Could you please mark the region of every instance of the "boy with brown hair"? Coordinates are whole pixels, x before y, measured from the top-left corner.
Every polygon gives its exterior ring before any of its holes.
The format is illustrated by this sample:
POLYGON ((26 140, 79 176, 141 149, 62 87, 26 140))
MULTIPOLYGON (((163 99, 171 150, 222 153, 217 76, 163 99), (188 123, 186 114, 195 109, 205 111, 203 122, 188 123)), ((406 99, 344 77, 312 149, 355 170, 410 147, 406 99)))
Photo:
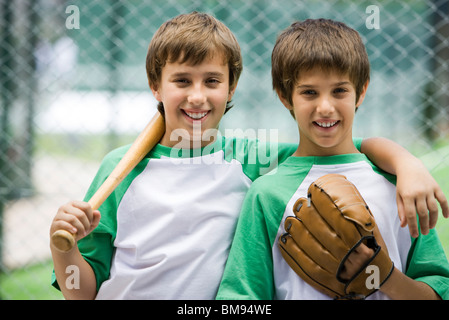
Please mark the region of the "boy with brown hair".
MULTIPOLYGON (((225 265, 242 201, 251 183, 261 175, 261 169, 282 161, 294 152, 296 145, 282 145, 266 148, 260 141, 223 137, 217 131, 221 118, 229 108, 242 68, 240 48, 232 32, 222 23, 208 14, 193 12, 170 19, 157 30, 149 46, 147 58, 147 73, 150 87, 164 116, 166 130, 160 142, 120 184, 98 210, 93 211, 87 202, 73 201, 60 207, 50 228, 51 234, 60 228, 77 234, 77 245, 65 254, 51 247, 55 270, 54 285, 60 288, 67 299, 211 299, 215 297, 225 265), (72 273, 66 271, 69 266, 79 268, 79 289, 65 285, 72 273), (264 149, 269 161, 258 161, 259 149, 264 149)), ((113 151, 105 157, 93 182, 86 195, 85 201, 91 197, 130 147, 126 146, 113 151)), ((381 153, 381 162, 394 168, 396 159, 385 162, 382 155, 387 154, 387 158, 411 158, 408 153, 394 150, 390 153, 381 153)), ((425 169, 415 176, 422 176, 431 188, 425 187, 425 194, 433 194, 435 185, 425 169)), ((375 141, 368 141, 367 150, 376 150, 375 141)))
MULTIPOLYGON (((280 164, 276 173, 259 178, 252 185, 246 196, 217 298, 222 299, 327 299, 332 298, 322 293, 302 280, 285 261, 278 246, 279 237, 286 233, 284 222, 288 216, 293 216, 293 208, 297 199, 306 198, 309 185, 318 178, 330 173, 342 174, 357 187, 373 214, 394 265, 394 269, 389 277, 369 299, 428 299, 449 298, 449 265, 434 229, 425 236, 411 237, 408 229, 402 228, 397 214, 395 178, 376 167, 353 145, 352 128, 356 111, 364 101, 370 78, 369 60, 362 40, 356 31, 339 22, 324 19, 310 20, 294 23, 279 35, 272 53, 272 68, 273 86, 282 102, 296 120, 301 140, 292 156, 280 164)), ((362 244, 349 258, 341 277, 347 281, 373 254, 371 249, 362 244)))

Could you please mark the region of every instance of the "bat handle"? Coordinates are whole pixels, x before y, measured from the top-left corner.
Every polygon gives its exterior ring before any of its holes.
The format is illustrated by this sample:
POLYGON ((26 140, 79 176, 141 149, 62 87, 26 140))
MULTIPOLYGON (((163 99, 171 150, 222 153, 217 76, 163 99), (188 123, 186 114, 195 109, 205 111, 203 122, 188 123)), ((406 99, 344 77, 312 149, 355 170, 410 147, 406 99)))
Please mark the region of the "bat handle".
POLYGON ((71 250, 75 244, 75 235, 65 230, 57 230, 57 231, 53 233, 51 237, 51 241, 54 247, 63 252, 67 252, 71 250))

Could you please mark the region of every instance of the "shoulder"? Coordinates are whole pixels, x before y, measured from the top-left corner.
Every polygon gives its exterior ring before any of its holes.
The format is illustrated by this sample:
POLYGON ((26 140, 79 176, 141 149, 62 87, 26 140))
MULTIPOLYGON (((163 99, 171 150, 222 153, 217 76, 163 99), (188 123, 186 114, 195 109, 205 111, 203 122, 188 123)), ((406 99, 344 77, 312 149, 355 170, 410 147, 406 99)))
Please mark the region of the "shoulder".
POLYGON ((274 138, 274 141, 266 140, 261 140, 255 137, 238 137, 232 136, 230 137, 223 137, 223 148, 235 151, 237 155, 238 154, 243 154, 248 156, 255 157, 262 155, 267 155, 269 154, 278 155, 282 154, 284 159, 293 154, 297 147, 297 144, 291 143, 281 143, 274 138))
POLYGON ((107 153, 103 159, 103 161, 115 161, 113 160, 121 159, 131 146, 131 144, 128 144, 114 149, 108 153, 107 153))
POLYGON ((291 155, 296 149, 297 145, 292 144, 280 143, 276 141, 262 141, 256 138, 224 137, 223 142, 223 147, 225 159, 228 161, 234 160, 242 164, 244 173, 253 181, 259 177, 273 170, 277 169, 278 165, 291 155))
POLYGON ((127 145, 115 149, 106 154, 102 160, 98 169, 95 180, 100 180, 102 181, 106 179, 106 177, 110 174, 120 161, 131 145, 127 145))
POLYGON ((102 166, 118 163, 123 157, 129 149, 131 146, 131 144, 123 146, 122 146, 115 149, 106 154, 102 160, 101 165, 102 166))
POLYGON ((291 194, 295 192, 304 179, 308 174, 311 168, 307 163, 300 163, 297 158, 290 158, 281 164, 274 170, 256 179, 250 187, 249 194, 253 196, 261 196, 261 201, 267 204, 278 201, 285 202, 291 194))

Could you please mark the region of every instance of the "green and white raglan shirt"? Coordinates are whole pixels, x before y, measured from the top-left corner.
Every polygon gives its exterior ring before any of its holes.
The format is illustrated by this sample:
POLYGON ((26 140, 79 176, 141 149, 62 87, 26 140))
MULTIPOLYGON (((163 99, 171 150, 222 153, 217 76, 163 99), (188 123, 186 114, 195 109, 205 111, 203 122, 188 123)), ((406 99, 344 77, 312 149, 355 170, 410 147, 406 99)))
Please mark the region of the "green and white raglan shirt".
MULTIPOLYGON (((277 166, 278 162, 284 160, 296 150, 297 144, 267 144, 254 140, 219 137, 216 142, 201 149, 185 150, 169 148, 158 144, 131 172, 100 207, 101 218, 100 225, 89 235, 78 242, 78 248, 95 272, 98 292, 97 299, 214 299, 221 279, 243 200, 253 180, 277 166)), ((130 146, 116 149, 105 157, 93 182, 85 197, 86 202, 92 196, 127 151, 130 146)), ((58 286, 53 275, 53 285, 58 286)))
MULTIPOLYGON (((292 208, 296 200, 301 197, 307 197, 307 190, 310 184, 319 177, 329 173, 339 173, 345 175, 358 189, 372 211, 395 267, 414 279, 427 283, 444 299, 449 299, 449 264, 434 229, 426 236, 421 235, 416 239, 411 238, 407 227, 401 228, 397 210, 395 181, 394 177, 378 170, 363 154, 348 154, 328 157, 290 157, 281 164, 275 174, 263 176, 253 183, 244 201, 236 232, 217 297, 217 299, 299 299, 329 299, 329 297, 319 292, 307 284, 290 268, 281 255, 278 245, 278 238, 285 232, 284 223, 286 217, 293 215, 292 208)), ((367 299, 387 299, 383 293, 377 291, 367 299)))

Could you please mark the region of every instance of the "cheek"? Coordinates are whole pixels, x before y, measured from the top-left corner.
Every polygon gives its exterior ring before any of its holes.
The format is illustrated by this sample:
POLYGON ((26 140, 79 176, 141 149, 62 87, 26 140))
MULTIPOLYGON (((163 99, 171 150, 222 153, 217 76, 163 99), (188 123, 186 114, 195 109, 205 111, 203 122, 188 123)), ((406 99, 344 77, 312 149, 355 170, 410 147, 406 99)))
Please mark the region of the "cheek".
POLYGON ((356 111, 358 107, 351 101, 348 101, 348 102, 344 108, 345 112, 345 116, 349 118, 349 119, 353 119, 355 116, 356 111))
POLYGON ((230 96, 228 92, 226 91, 222 91, 218 92, 213 92, 209 97, 209 101, 216 107, 222 108, 226 107, 228 100, 230 100, 230 96))
POLYGON ((300 122, 304 123, 308 121, 308 119, 314 111, 315 107, 313 103, 306 101, 302 99, 293 99, 293 105, 292 109, 295 114, 296 118, 297 121, 300 122))
POLYGON ((161 101, 164 103, 164 107, 175 108, 185 99, 183 92, 176 88, 171 88, 169 87, 165 89, 167 90, 161 92, 159 96, 160 96, 161 101))

